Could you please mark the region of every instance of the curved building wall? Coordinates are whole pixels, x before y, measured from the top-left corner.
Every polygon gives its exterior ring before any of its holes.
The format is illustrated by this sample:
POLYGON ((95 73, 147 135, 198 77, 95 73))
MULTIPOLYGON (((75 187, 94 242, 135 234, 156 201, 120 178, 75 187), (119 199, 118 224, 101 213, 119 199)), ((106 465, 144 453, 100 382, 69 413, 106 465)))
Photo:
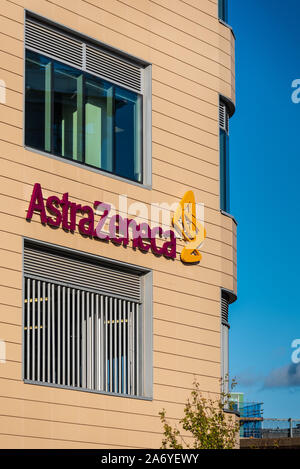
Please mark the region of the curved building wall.
POLYGON ((213 394, 220 393, 221 361, 221 289, 236 293, 236 225, 233 219, 220 212, 219 137, 219 95, 235 101, 234 68, 234 37, 230 28, 219 22, 217 0, 157 0, 121 1, 75 0, 71 3, 60 0, 2 0, 0 15, 0 79, 5 83, 6 97, 0 104, 0 201, 1 207, 0 230, 0 340, 5 343, 6 354, 0 364, 0 446, 22 448, 37 447, 74 448, 157 448, 161 445, 162 429, 158 413, 164 408, 173 424, 181 417, 184 404, 191 390, 194 377, 199 381, 201 390, 213 394), (22 370, 23 248, 25 238, 144 268, 153 273, 152 304, 153 317, 152 346, 152 395, 149 399, 124 397, 25 383, 22 370), (152 65, 152 186, 146 188, 58 158, 50 157, 24 147, 24 27, 25 9, 152 65), (67 191, 71 201, 83 205, 92 205, 95 200, 117 204, 119 195, 126 194, 128 205, 141 201, 150 209, 150 203, 179 203, 186 192, 193 190, 196 202, 204 204, 206 239, 201 249, 202 261, 196 265, 185 264, 179 259, 184 242, 178 240, 176 260, 160 257, 133 248, 98 242, 88 237, 43 225, 38 214, 34 213, 30 222, 25 220, 33 188, 36 182, 41 184, 44 198, 54 195, 61 197, 67 191))

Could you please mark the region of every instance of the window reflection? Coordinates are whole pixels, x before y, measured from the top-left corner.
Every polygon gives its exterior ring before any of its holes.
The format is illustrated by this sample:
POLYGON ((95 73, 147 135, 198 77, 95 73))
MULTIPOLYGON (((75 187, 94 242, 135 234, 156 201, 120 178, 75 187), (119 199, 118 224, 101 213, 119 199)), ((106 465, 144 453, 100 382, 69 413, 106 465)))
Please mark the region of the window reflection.
POLYGON ((26 50, 26 77, 25 142, 27 146, 34 148, 113 173, 122 177, 142 183, 142 117, 143 111, 142 96, 123 88, 64 64, 26 50))

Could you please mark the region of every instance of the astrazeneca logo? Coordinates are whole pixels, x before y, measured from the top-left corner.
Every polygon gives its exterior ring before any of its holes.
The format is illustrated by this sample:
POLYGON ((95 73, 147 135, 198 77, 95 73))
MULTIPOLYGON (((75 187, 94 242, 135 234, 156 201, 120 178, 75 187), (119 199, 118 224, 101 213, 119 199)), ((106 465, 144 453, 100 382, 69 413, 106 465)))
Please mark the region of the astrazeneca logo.
POLYGON ((206 231, 203 224, 197 219, 196 212, 196 206, 194 193, 188 190, 182 199, 173 217, 173 225, 176 231, 181 234, 187 245, 183 247, 180 257, 183 263, 198 263, 203 258, 198 248, 202 247, 206 235, 206 231))
POLYGON ((180 203, 154 203, 146 205, 142 202, 134 202, 128 205, 127 195, 119 195, 119 205, 118 209, 112 204, 100 201, 95 201, 89 205, 82 205, 70 200, 68 192, 63 193, 62 197, 51 195, 45 199, 41 185, 36 183, 33 189, 26 216, 28 223, 32 220, 33 216, 39 216, 41 224, 56 228, 61 228, 66 232, 79 232, 82 236, 107 242, 111 242, 115 245, 131 246, 133 250, 137 249, 145 253, 151 251, 155 256, 175 259, 179 252, 182 263, 193 264, 199 263, 202 257, 199 250, 203 245, 206 234, 204 226, 204 204, 196 204, 193 191, 187 191, 180 203))

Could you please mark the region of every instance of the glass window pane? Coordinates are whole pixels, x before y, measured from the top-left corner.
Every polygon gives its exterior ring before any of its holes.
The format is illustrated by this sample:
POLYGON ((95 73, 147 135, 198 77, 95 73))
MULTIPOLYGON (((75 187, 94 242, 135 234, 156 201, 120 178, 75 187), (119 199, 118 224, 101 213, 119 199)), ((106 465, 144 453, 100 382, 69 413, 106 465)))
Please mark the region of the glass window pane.
POLYGON ((83 161, 82 140, 83 110, 83 73, 62 63, 54 62, 54 77, 53 81, 54 89, 54 134, 53 149, 55 154, 78 161, 83 161))
POLYGON ((86 164, 112 172, 113 170, 113 85, 96 78, 87 76, 85 86, 85 160, 86 164))
POLYGON ((115 173, 121 176, 135 181, 142 182, 142 97, 134 93, 119 87, 115 87, 115 173))
POLYGON ((229 187, 229 139, 227 134, 224 130, 220 130, 220 208, 228 213, 230 212, 229 187))
POLYGON ((25 142, 28 146, 39 149, 43 151, 51 151, 51 69, 52 67, 51 60, 36 53, 30 51, 26 51, 26 81, 25 104, 25 142))
POLYGON ((228 1, 226 0, 219 0, 218 4, 219 10, 219 18, 225 22, 227 23, 228 21, 228 1))
POLYGON ((142 182, 143 122, 143 101, 142 96, 130 91, 114 85, 62 63, 53 60, 30 51, 26 51, 26 80, 25 139, 26 145, 98 168, 138 182, 142 182))

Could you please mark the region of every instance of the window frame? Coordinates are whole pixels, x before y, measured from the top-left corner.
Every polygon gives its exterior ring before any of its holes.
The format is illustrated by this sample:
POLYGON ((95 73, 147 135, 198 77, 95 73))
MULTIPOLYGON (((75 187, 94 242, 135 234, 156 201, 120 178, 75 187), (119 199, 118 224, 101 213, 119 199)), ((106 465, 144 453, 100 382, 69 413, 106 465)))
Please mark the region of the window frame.
POLYGON ((219 200, 219 205, 221 213, 230 215, 230 162, 229 139, 229 133, 230 119, 235 111, 233 103, 222 95, 219 95, 219 117, 218 121, 219 131, 219 179, 220 177, 219 186, 220 193, 219 200), (223 122, 221 125, 221 116, 224 112, 224 116, 222 116, 223 122), (222 108, 226 111, 221 111, 222 108))
POLYGON ((23 146, 26 150, 69 164, 127 183, 150 190, 152 189, 152 64, 144 60, 129 54, 119 49, 114 48, 107 44, 91 37, 85 35, 60 23, 52 21, 25 8, 24 13, 24 22, 23 37, 24 41, 23 60, 23 146), (142 182, 135 181, 108 171, 94 167, 60 156, 37 149, 26 145, 25 140, 25 113, 26 91, 26 50, 29 50, 72 67, 75 69, 89 74, 112 84, 136 93, 142 95, 142 158, 141 162, 142 170, 142 182), (94 72, 70 63, 48 53, 42 52, 32 47, 26 46, 25 36, 26 30, 26 19, 30 19, 41 22, 51 28, 58 29, 60 33, 67 35, 71 35, 77 39, 82 41, 108 53, 111 53, 129 61, 139 64, 143 71, 143 80, 144 88, 143 93, 139 93, 121 84, 97 74, 94 72))
MULTIPOLYGON (((39 385, 92 393, 119 397, 153 401, 153 274, 152 270, 139 266, 118 261, 88 253, 30 238, 22 237, 22 379, 25 384, 39 385), (91 259, 111 265, 117 269, 119 267, 142 273, 143 279, 141 283, 142 293, 141 303, 142 315, 142 331, 141 336, 142 342, 143 356, 140 362, 139 372, 143 374, 141 378, 142 384, 142 395, 135 395, 91 389, 66 385, 27 379, 25 376, 25 342, 24 338, 25 324, 25 302, 23 301, 25 290, 26 275, 24 271, 24 259, 25 247, 28 243, 36 246, 40 248, 46 247, 51 248, 56 252, 78 254, 82 257, 91 259)), ((51 280, 36 278, 36 280, 51 282, 51 280)), ((88 288, 83 291, 94 292, 88 288)), ((74 289, 77 285, 69 285, 74 289)), ((63 281, 62 286, 68 286, 63 281)), ((101 294, 100 289, 98 294, 101 294)))
POLYGON ((230 186, 229 163, 229 134, 225 130, 220 128, 220 136, 219 134, 220 142, 220 210, 227 213, 230 213, 230 186))
POLYGON ((221 374, 221 389, 226 395, 229 391, 230 369, 229 345, 230 335, 230 322, 229 324, 230 305, 237 300, 237 295, 232 291, 221 287, 220 292, 220 352, 221 374), (223 312, 223 301, 227 302, 227 313, 225 318, 223 312))
POLYGON ((223 21, 224 23, 228 24, 228 0, 218 0, 218 16, 219 20, 223 21))

